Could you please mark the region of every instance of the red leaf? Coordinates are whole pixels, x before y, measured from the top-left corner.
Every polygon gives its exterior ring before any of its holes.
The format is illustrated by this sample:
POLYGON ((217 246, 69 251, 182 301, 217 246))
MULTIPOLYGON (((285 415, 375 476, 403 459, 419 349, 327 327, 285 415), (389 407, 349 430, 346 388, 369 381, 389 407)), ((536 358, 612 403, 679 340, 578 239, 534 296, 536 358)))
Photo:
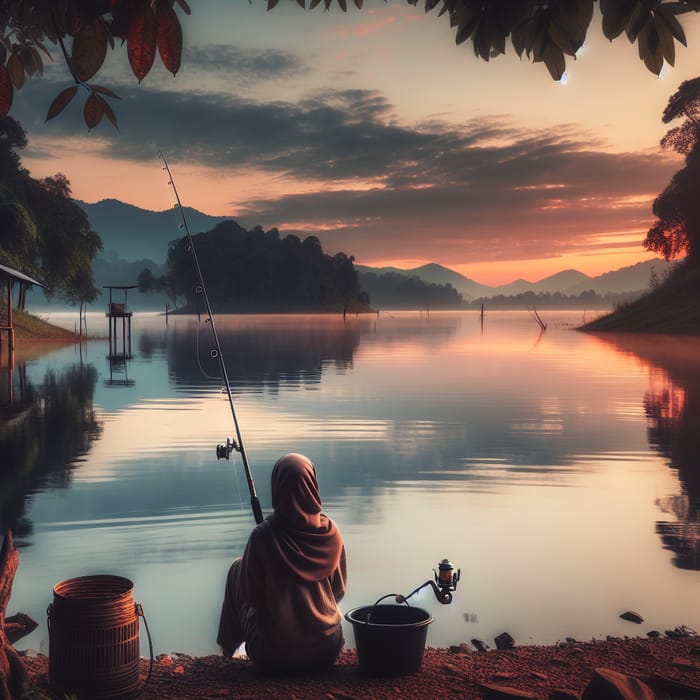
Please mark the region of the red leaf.
POLYGON ((87 99, 84 106, 84 120, 89 129, 94 128, 101 120, 104 114, 104 101, 96 93, 91 93, 87 99))
POLYGON ((103 99, 103 105, 104 113, 107 117, 114 127, 118 129, 117 119, 115 114, 110 105, 103 99))
POLYGON ((96 18, 92 23, 83 25, 74 38, 71 59, 71 66, 80 81, 89 81, 101 67, 106 57, 108 42, 107 30, 103 22, 96 18))
POLYGON ((52 119, 60 113, 75 96, 77 92, 78 86, 74 85, 65 89, 55 97, 50 106, 45 121, 52 119))
POLYGON ((13 96, 13 86, 7 69, 4 65, 0 65, 0 117, 3 117, 7 115, 11 107, 13 96))
POLYGON ((140 82, 149 72, 153 64, 157 48, 156 41, 156 21, 149 2, 143 2, 133 16, 127 40, 127 52, 130 65, 134 74, 140 82))
POLYGON ((111 90, 105 87, 95 84, 90 84, 88 87, 94 92, 106 95, 109 97, 117 99, 122 99, 118 95, 111 90))
POLYGON ((160 1, 157 6, 156 22, 157 32, 157 46, 162 61, 168 71, 175 75, 180 68, 183 40, 182 29, 177 14, 168 0, 160 1))

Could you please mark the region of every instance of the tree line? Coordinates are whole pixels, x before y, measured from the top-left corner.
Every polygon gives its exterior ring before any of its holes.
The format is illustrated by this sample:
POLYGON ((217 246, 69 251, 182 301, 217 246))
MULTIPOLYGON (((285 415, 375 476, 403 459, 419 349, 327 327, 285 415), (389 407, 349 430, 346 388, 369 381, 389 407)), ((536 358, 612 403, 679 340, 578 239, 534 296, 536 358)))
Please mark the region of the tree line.
POLYGON ((405 308, 422 308, 428 306, 437 309, 451 309, 460 308, 463 304, 463 296, 450 284, 441 284, 427 283, 417 277, 392 273, 360 272, 359 279, 361 287, 368 295, 372 303, 376 306, 398 309, 405 308))
MULTIPOLYGON (((194 247, 210 301, 218 311, 311 310, 368 310, 369 296, 360 290, 353 257, 341 252, 331 255, 324 253, 318 237, 310 236, 302 240, 292 233, 282 237, 276 227, 266 231, 260 226, 247 231, 234 220, 219 223, 214 229, 193 236, 194 247)), ((140 291, 164 291, 175 305, 194 311, 200 302, 197 274, 187 236, 170 243, 167 256, 166 274, 156 277, 148 267, 137 276, 140 291)))

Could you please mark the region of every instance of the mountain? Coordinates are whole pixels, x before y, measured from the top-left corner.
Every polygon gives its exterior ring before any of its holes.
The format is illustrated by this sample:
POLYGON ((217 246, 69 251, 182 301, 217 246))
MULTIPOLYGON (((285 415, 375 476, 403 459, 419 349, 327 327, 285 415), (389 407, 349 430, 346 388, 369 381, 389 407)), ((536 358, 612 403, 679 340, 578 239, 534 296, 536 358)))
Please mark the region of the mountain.
POLYGON ((648 290, 652 277, 652 270, 660 283, 674 264, 662 259, 654 259, 647 261, 641 262, 634 265, 621 268, 612 272, 608 272, 591 279, 591 284, 587 285, 583 283, 575 285, 568 290, 567 294, 577 294, 590 288, 594 288, 600 294, 613 294, 628 291, 648 290))
POLYGON ((449 283, 462 294, 465 301, 498 296, 513 296, 531 291, 535 293, 559 293, 569 296, 576 296, 591 289, 602 296, 645 291, 649 289, 653 271, 661 282, 673 264, 661 259, 653 259, 605 273, 595 277, 591 277, 576 270, 565 270, 535 282, 519 279, 505 285, 495 286, 482 285, 454 271, 435 263, 405 270, 392 267, 373 268, 368 266, 356 265, 359 272, 389 273, 417 277, 426 283, 441 284, 449 283))
MULTIPOLYGON (((98 232, 103 242, 103 251, 100 255, 107 258, 111 257, 129 261, 149 259, 161 264, 166 260, 169 241, 185 236, 185 231, 178 228, 178 221, 174 211, 170 209, 158 212, 144 209, 112 199, 105 199, 96 203, 76 202, 86 213, 93 229, 98 232)), ((192 234, 210 230, 227 217, 210 216, 188 207, 183 207, 188 226, 192 234)))
POLYGON ((474 281, 448 268, 436 263, 430 263, 416 268, 404 270, 394 267, 381 267, 377 268, 361 265, 354 265, 360 274, 364 272, 379 274, 394 274, 418 278, 425 283, 441 285, 450 284, 461 294, 465 300, 470 300, 481 296, 490 295, 492 288, 474 281))
MULTIPOLYGON (((481 284, 437 263, 432 263, 405 270, 394 267, 374 267, 355 265, 361 277, 363 272, 382 274, 390 273, 417 278, 426 283, 440 285, 451 284, 462 296, 465 301, 502 295, 512 296, 530 291, 537 293, 559 293, 567 295, 577 295, 591 289, 601 295, 640 292, 649 288, 653 270, 660 282, 672 264, 660 259, 654 259, 592 277, 575 270, 565 270, 535 282, 519 279, 505 285, 491 286, 481 284)), ((97 259, 114 262, 121 270, 101 270, 99 283, 111 283, 113 273, 118 277, 131 276, 132 271, 125 268, 124 263, 138 263, 143 270, 142 262, 153 261, 157 267, 166 261, 169 242, 186 234, 178 226, 178 222, 174 212, 170 209, 158 212, 144 209, 113 199, 106 199, 96 203, 75 202, 86 212, 92 226, 101 236, 104 248, 97 259), (107 276, 111 282, 104 282, 107 276)), ((191 234, 210 230, 231 217, 214 217, 185 206, 184 211, 191 234)))

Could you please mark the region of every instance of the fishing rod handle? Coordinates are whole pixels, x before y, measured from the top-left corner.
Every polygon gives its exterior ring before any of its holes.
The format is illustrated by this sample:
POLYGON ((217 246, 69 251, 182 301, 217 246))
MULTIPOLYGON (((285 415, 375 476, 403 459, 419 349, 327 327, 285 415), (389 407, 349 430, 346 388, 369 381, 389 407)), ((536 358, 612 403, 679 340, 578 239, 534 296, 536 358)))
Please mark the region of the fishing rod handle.
POLYGON ((257 495, 251 495, 251 506, 255 519, 257 525, 263 522, 264 518, 260 501, 257 495))

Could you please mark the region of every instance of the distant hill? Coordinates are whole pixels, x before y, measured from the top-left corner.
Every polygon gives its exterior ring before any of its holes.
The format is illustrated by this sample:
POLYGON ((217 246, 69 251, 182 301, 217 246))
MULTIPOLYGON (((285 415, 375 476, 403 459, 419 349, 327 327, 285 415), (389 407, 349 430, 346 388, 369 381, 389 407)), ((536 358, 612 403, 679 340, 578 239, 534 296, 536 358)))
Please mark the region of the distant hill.
POLYGON ((492 293, 492 288, 474 281, 448 268, 436 263, 430 263, 416 268, 403 270, 395 267, 372 267, 356 264, 355 268, 360 272, 360 282, 362 272, 371 272, 377 274, 397 274, 417 278, 429 284, 445 285, 449 283, 462 295, 465 300, 469 300, 492 293))
POLYGON ((360 272, 389 273, 399 274, 418 278, 427 283, 440 284, 450 284, 461 293, 465 301, 498 296, 513 296, 527 292, 542 293, 558 293, 574 296, 591 289, 602 296, 645 291, 649 289, 653 269, 659 281, 663 280, 673 264, 661 259, 654 259, 592 277, 575 270, 566 270, 535 282, 519 279, 505 285, 495 286, 482 285, 450 269, 435 263, 405 270, 392 267, 374 267, 355 265, 360 272))
MULTIPOLYGON (((160 212, 147 210, 113 199, 106 199, 92 204, 76 200, 77 204, 85 211, 93 229, 99 233, 103 242, 103 250, 102 257, 116 257, 122 260, 131 261, 150 259, 160 264, 165 263, 169 241, 182 237, 186 232, 178 230, 178 223, 174 211, 168 209, 160 212)), ((192 234, 210 230, 226 218, 209 216, 189 207, 184 207, 186 220, 192 234)))
MULTIPOLYGON (((609 272, 593 278, 576 270, 565 270, 535 282, 519 279, 505 285, 495 286, 484 285, 435 262, 407 270, 392 267, 374 267, 355 265, 361 277, 363 271, 379 274, 392 273, 416 278, 428 284, 445 285, 449 283, 460 293, 465 301, 502 295, 512 296, 528 292, 576 295, 591 289, 602 296, 646 291, 649 287, 652 267, 660 282, 672 265, 661 259, 655 259, 609 272)), ((98 283, 111 283, 111 274, 132 277, 132 271, 122 266, 126 263, 140 263, 149 260, 160 266, 165 262, 169 242, 184 235, 178 228, 174 212, 169 209, 157 212, 144 209, 113 199, 106 199, 92 204, 76 200, 77 204, 85 211, 93 227, 102 237, 104 249, 97 258, 114 263, 114 270, 103 269, 98 276, 98 283), (110 282, 102 282, 109 277, 110 282)), ((214 217, 185 206, 185 215, 192 234, 210 230, 229 217, 214 217)))

